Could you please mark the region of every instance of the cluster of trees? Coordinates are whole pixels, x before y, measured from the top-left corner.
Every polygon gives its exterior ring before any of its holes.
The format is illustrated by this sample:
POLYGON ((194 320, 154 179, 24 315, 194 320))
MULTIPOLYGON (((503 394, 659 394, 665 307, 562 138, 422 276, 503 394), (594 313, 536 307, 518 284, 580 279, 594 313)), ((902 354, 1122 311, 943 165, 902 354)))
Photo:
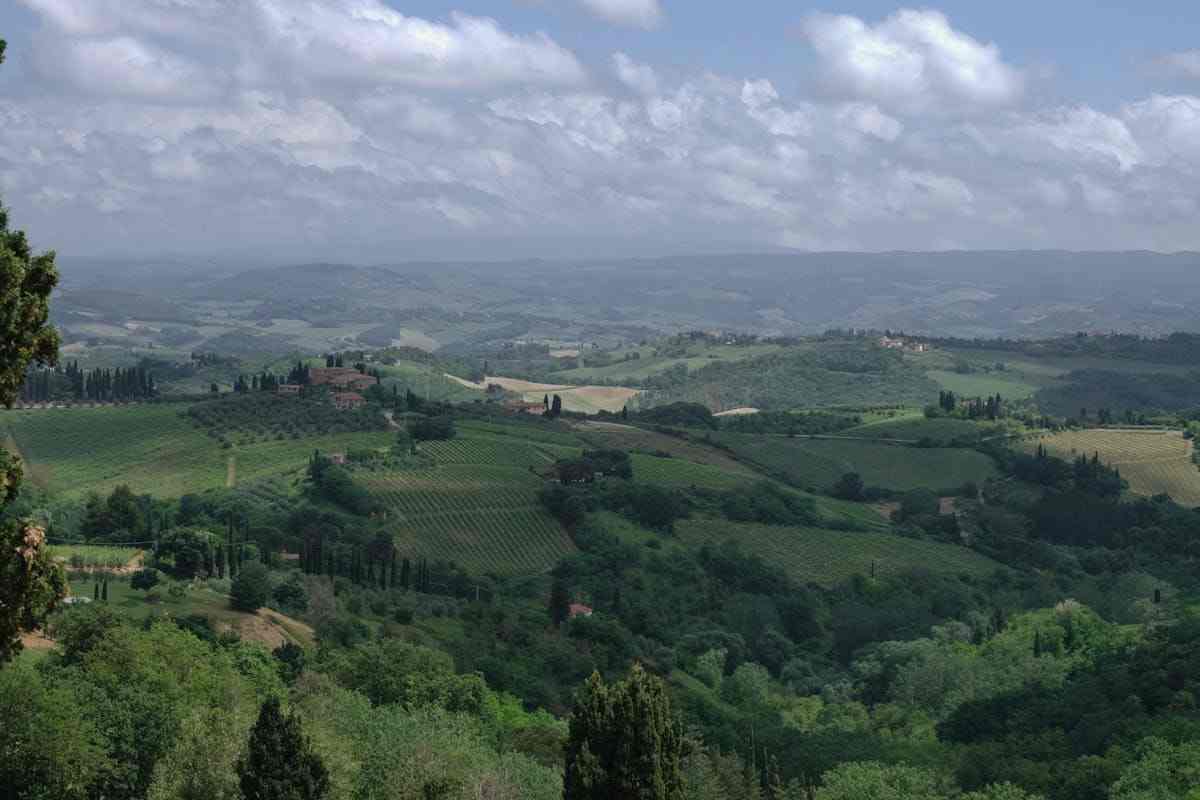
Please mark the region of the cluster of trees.
POLYGON ((65 400, 89 402, 122 402, 154 398, 158 393, 154 376, 144 362, 134 367, 81 369, 76 360, 59 367, 33 367, 26 370, 18 399, 23 403, 40 403, 58 400, 65 400))
POLYGON ((1007 413, 1004 401, 999 393, 987 397, 963 398, 951 391, 939 391, 938 405, 927 407, 926 417, 953 416, 973 420, 986 420, 993 421, 1006 417, 1007 413))
POLYGON ((236 440, 247 444, 255 440, 276 440, 340 432, 385 430, 389 424, 376 406, 349 410, 338 410, 322 397, 286 397, 257 393, 223 397, 191 405, 185 412, 194 423, 220 442, 236 440))

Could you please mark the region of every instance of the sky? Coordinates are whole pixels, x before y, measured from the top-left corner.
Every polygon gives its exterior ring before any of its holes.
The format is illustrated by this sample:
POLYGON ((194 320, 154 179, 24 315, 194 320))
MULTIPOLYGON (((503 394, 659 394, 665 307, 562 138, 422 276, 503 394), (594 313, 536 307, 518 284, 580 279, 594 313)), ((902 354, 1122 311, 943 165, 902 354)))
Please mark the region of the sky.
POLYGON ((644 0, 10 0, 0 5, 0 36, 8 41, 8 60, 0 69, 0 197, 36 246, 73 256, 140 257, 160 256, 396 262, 412 259, 641 256, 732 251, 1015 249, 1200 251, 1200 4, 1183 0, 951 2, 909 6, 883 2, 644 0))

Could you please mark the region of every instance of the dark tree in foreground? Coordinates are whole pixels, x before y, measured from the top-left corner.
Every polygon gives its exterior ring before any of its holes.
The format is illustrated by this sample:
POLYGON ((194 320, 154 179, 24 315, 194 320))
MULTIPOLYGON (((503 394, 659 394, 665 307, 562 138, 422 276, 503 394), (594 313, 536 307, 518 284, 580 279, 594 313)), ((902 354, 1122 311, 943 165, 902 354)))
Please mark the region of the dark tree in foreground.
MULTIPOLYGON (((53 251, 35 257, 23 232, 9 230, 7 210, 0 206, 0 404, 10 407, 18 396, 29 364, 56 364, 59 340, 56 331, 48 324, 49 298, 58 280, 53 251)), ((66 579, 62 569, 53 562, 46 547, 44 530, 28 521, 0 522, 0 666, 21 650, 19 633, 33 629, 66 593, 66 579)), ((0 512, 16 499, 22 477, 21 463, 0 448, 0 512)), ((0 39, 0 63, 4 61, 5 42, 0 39)))
POLYGON ((665 688, 661 680, 646 673, 640 665, 635 665, 626 681, 606 685, 598 674, 593 674, 578 696, 569 729, 564 780, 564 800, 608 800, 612 798, 627 798, 639 800, 684 800, 681 771, 682 733, 678 721, 673 717, 665 688))
POLYGON ((859 474, 855 472, 845 473, 832 487, 832 493, 835 497, 846 500, 855 501, 863 500, 866 488, 863 480, 859 474))
POLYGON ((317 800, 328 796, 330 785, 327 769, 302 732, 299 719, 293 715, 286 716, 282 713, 278 699, 272 697, 263 704, 257 721, 251 732, 246 752, 238 761, 236 766, 242 797, 246 800, 317 800))

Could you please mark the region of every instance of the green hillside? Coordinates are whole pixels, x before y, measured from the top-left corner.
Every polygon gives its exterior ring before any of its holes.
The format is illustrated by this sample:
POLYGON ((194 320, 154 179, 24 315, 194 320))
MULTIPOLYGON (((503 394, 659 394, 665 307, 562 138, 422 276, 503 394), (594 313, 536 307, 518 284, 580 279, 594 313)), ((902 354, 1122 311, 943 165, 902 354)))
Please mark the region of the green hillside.
POLYGON ((922 488, 948 490, 969 481, 981 482, 995 475, 996 469, 990 458, 974 450, 949 448, 923 448, 851 439, 806 439, 775 436, 751 436, 721 433, 713 435, 713 439, 744 459, 797 486, 826 489, 848 472, 858 472, 868 486, 900 491, 922 488))
POLYGON ((800 582, 831 586, 856 574, 869 575, 874 563, 875 575, 881 577, 917 569, 956 576, 965 574, 981 578, 1002 567, 997 563, 964 547, 903 537, 883 532, 844 532, 812 528, 796 528, 705 520, 687 520, 676 525, 676 535, 680 541, 693 546, 718 545, 728 541, 737 542, 741 548, 785 569, 792 577, 800 582))
POLYGON ((0 427, 26 460, 28 477, 34 485, 66 497, 77 497, 92 491, 105 492, 124 483, 136 492, 171 498, 252 479, 280 475, 302 469, 313 450, 332 451, 389 446, 395 437, 392 431, 354 432, 281 439, 267 439, 226 449, 185 415, 187 407, 180 404, 151 404, 135 406, 14 411, 0 412, 0 427))

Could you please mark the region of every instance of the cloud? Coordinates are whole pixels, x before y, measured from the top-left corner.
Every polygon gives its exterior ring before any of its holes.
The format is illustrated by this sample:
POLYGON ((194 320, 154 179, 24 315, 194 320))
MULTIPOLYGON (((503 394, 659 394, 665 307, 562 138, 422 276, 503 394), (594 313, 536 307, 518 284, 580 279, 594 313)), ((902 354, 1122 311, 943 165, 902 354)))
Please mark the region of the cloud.
POLYGON ((649 30, 657 27, 662 21, 664 15, 658 0, 578 0, 588 11, 598 17, 614 24, 649 30))
POLYGON ((623 51, 595 65, 612 79, 589 81, 582 63, 544 34, 516 35, 495 20, 457 15, 435 22, 401 14, 374 0, 22 0, 42 21, 35 40, 10 40, 10 50, 33 50, 22 92, 0 95, 0 193, 37 244, 68 252, 211 252, 218 247, 282 257, 398 260, 414 256, 414 240, 434 240, 447 248, 475 248, 496 256, 529 254, 548 236, 570 243, 619 239, 633 249, 655 252, 703 249, 707 243, 914 250, 936 247, 1200 248, 1200 98, 1185 93, 1133 98, 1105 109, 1080 103, 1041 105, 1020 92, 1020 75, 995 50, 955 31, 935 12, 902 12, 871 27, 852 18, 811 18, 807 29, 827 83, 825 92, 799 92, 759 74, 723 75, 703 67, 665 70, 623 51), (516 241, 513 251, 481 243, 516 241))
POLYGON ((584 70, 574 55, 543 33, 521 36, 506 32, 496 20, 453 12, 447 24, 404 15, 376 0, 193 0, 21 0, 43 17, 49 50, 68 53, 68 64, 54 71, 90 92, 123 92, 124 75, 154 91, 189 82, 198 69, 181 54, 190 52, 213 72, 230 74, 242 85, 314 81, 368 84, 389 84, 458 89, 507 84, 572 85, 584 81, 584 70))
POLYGON ((636 62, 623 52, 617 52, 613 57, 614 71, 621 82, 631 89, 643 95, 652 95, 657 92, 659 83, 657 75, 654 69, 648 65, 636 62))
POLYGON ((947 17, 938 11, 904 9, 872 27, 854 16, 821 14, 810 15, 803 24, 803 32, 815 50, 830 88, 841 95, 870 100, 911 113, 954 113, 981 107, 990 108, 1012 104, 1022 93, 1021 73, 1001 60, 999 49, 994 44, 984 44, 952 28, 947 17))
POLYGON ((1155 64, 1164 72, 1186 78, 1200 79, 1200 50, 1191 50, 1166 54, 1156 60, 1155 64))

